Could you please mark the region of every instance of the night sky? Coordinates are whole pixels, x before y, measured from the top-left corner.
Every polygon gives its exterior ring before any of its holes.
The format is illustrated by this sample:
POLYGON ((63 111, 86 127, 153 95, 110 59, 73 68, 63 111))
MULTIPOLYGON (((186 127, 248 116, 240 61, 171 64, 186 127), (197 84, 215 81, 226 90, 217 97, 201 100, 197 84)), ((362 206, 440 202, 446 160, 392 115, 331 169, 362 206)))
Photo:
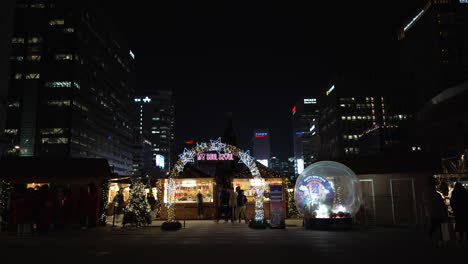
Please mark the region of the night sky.
POLYGON ((208 139, 222 136, 226 121, 226 112, 232 112, 239 146, 244 148, 248 146, 253 128, 271 128, 272 154, 284 159, 292 155, 291 109, 301 95, 318 95, 326 90, 333 73, 342 69, 363 67, 371 65, 393 65, 395 56, 396 30, 405 20, 411 17, 420 5, 419 0, 365 1, 319 1, 307 1, 314 4, 264 1, 172 1, 173 5, 144 1, 122 2, 103 0, 118 29, 126 35, 136 56, 137 68, 137 91, 148 91, 167 88, 174 89, 176 98, 176 142, 194 139, 208 139))

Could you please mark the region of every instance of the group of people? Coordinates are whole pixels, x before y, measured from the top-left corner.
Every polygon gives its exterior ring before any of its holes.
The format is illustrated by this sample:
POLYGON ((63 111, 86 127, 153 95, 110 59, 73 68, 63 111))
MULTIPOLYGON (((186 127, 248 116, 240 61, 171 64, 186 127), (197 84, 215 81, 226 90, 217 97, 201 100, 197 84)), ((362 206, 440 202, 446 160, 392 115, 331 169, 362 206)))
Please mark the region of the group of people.
POLYGON ((444 225, 448 225, 448 205, 450 206, 454 216, 455 216, 455 232, 457 236, 457 243, 468 243, 468 193, 467 191, 460 182, 456 182, 453 186, 451 192, 448 187, 448 184, 446 189, 444 183, 439 185, 438 191, 436 191, 436 183, 433 179, 431 186, 433 190, 430 197, 431 201, 430 211, 431 219, 431 223, 429 229, 429 233, 432 239, 440 246, 443 240, 441 227, 444 225))
POLYGON ((78 216, 82 228, 84 229, 96 225, 99 208, 98 190, 93 184, 82 186, 80 191, 79 200, 73 203, 70 188, 55 187, 51 188, 47 185, 37 186, 34 188, 27 188, 22 183, 15 186, 11 196, 8 210, 9 214, 9 223, 11 227, 15 226, 18 235, 29 234, 52 231, 58 229, 62 229, 70 225, 73 220, 74 216, 78 216), (74 205, 79 207, 74 209, 74 205))
MULTIPOLYGON (((243 218, 246 224, 249 222, 246 212, 247 198, 245 195, 243 190, 238 186, 234 189, 231 184, 228 188, 221 186, 218 192, 218 200, 216 210, 216 222, 219 222, 219 220, 224 218, 225 222, 231 221, 232 223, 241 222, 243 218)), ((203 219, 203 194, 199 191, 197 195, 198 219, 203 219)))

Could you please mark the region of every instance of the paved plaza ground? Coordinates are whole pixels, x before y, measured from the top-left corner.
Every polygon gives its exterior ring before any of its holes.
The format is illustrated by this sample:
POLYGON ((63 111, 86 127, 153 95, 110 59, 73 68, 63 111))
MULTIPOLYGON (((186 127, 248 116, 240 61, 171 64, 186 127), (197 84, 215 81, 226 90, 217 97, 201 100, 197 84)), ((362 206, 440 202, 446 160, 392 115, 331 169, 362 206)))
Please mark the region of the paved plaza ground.
POLYGON ((423 232, 412 229, 394 228, 358 228, 348 231, 316 231, 303 229, 300 221, 288 221, 286 229, 281 230, 275 229, 257 230, 249 229, 246 224, 216 223, 212 221, 187 221, 185 229, 171 232, 161 231, 157 222, 152 226, 138 229, 103 227, 85 231, 77 230, 60 231, 32 236, 17 236, 13 234, 0 234, 0 263, 10 264, 25 263, 128 263, 132 264, 153 263, 175 263, 179 264, 198 263, 234 263, 245 264, 259 261, 263 263, 396 263, 448 263, 461 258, 468 262, 468 248, 450 246, 443 248, 434 247, 423 232))

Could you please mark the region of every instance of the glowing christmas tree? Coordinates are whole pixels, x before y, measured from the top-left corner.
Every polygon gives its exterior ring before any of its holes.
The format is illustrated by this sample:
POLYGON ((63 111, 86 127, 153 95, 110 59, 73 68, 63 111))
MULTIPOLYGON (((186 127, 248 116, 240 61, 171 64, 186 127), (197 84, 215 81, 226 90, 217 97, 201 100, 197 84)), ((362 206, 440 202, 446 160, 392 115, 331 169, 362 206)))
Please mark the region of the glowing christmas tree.
POLYGON ((150 216, 151 208, 146 198, 145 185, 138 179, 134 179, 132 182, 132 187, 130 191, 128 203, 126 207, 124 219, 124 224, 132 224, 138 227, 139 226, 146 225, 151 223, 151 218, 150 216))

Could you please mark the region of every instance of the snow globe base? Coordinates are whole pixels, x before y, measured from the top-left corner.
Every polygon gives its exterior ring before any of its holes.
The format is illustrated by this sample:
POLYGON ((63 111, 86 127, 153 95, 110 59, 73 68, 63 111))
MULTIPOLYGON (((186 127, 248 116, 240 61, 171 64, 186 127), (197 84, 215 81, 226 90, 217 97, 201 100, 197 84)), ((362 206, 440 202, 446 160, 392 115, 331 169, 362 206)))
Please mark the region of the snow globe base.
POLYGON ((319 230, 348 230, 352 228, 352 218, 304 218, 304 226, 306 229, 319 230))
POLYGON ((167 231, 176 231, 181 229, 182 227, 181 223, 177 221, 173 222, 164 222, 161 227, 162 230, 167 231))

